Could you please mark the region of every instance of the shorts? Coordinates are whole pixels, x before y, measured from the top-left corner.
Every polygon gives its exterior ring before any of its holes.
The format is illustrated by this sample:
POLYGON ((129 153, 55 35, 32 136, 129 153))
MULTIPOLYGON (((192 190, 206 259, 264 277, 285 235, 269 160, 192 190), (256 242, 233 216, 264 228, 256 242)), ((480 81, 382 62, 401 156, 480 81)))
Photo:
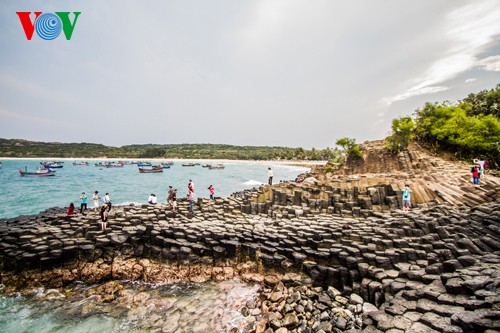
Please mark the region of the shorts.
POLYGON ((411 208, 411 204, 410 200, 403 200, 403 207, 411 208))

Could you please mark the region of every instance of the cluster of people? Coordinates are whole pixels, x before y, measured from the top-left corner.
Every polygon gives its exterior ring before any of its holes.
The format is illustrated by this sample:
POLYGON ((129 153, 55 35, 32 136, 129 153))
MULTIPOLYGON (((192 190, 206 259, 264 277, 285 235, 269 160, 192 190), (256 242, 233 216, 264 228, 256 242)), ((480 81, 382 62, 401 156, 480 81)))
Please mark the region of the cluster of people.
MULTIPOLYGON (((112 206, 112 203, 107 192, 103 198, 99 197, 98 191, 95 191, 92 197, 94 207, 94 212, 99 211, 101 219, 101 229, 105 230, 107 227, 108 216, 112 206), (99 201, 101 198, 104 204, 99 208, 99 201)), ((195 187, 193 182, 190 178, 188 185, 187 194, 187 199, 189 203, 189 212, 194 214, 195 187)), ((174 189, 170 184, 168 193, 167 202, 174 211, 177 207, 177 189, 174 189)), ((82 192, 80 199, 80 213, 82 214, 84 210, 88 210, 86 192, 82 192)), ((156 194, 152 193, 148 199, 148 203, 154 205, 158 203, 156 194)), ((215 200, 215 189, 213 185, 208 186, 210 200, 215 200)), ((75 215, 75 204, 71 202, 67 210, 67 215, 75 215)), ((273 177, 273 171, 269 166, 268 171, 268 181, 269 185, 272 185, 273 177)), ((300 178, 296 178, 295 182, 301 182, 300 178)))
POLYGON ((472 177, 472 181, 474 185, 479 186, 480 186, 480 180, 481 176, 485 174, 486 162, 484 159, 480 158, 478 159, 474 159, 473 162, 474 164, 471 169, 472 177))
MULTIPOLYGON (((99 195, 98 191, 95 191, 92 197, 93 202, 94 206, 94 212, 97 212, 98 210, 101 218, 101 228, 104 230, 107 226, 107 222, 109 213, 112 207, 112 203, 108 192, 101 199, 99 195), (99 202, 100 198, 103 202, 103 205, 99 208, 99 202)), ((84 191, 80 196, 80 212, 82 215, 85 210, 88 210, 87 197, 84 191)), ((70 203, 67 209, 67 215, 74 215, 76 212, 74 203, 70 203)))

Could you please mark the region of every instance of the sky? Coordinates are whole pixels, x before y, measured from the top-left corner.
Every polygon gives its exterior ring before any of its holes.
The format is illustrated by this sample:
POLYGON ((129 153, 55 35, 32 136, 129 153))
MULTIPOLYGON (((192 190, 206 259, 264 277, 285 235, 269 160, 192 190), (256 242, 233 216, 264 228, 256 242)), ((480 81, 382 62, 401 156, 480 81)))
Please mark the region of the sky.
POLYGON ((357 142, 382 139, 389 134, 393 118, 411 115, 427 102, 458 101, 470 93, 493 88, 500 83, 500 0, 469 1, 455 0, 251 0, 245 1, 223 0, 67 0, 2 0, 0 4, 0 137, 53 142, 89 142, 117 146, 132 144, 211 143, 244 145, 300 147, 321 149, 334 146, 336 140, 343 137, 355 138, 357 142), (42 40, 35 31, 31 40, 27 39, 17 12, 81 12, 69 41, 62 34, 54 40, 42 40))

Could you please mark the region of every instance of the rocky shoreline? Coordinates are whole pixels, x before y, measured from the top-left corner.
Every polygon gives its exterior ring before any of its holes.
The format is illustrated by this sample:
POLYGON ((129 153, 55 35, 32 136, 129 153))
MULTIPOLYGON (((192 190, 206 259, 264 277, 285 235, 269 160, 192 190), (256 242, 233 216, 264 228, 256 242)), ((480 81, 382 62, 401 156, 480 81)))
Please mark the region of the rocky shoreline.
MULTIPOLYGON (((358 208, 333 191, 322 191, 315 185, 303 184, 299 195, 284 190, 288 184, 278 188, 265 186, 233 197, 198 201, 195 215, 188 214, 186 202, 180 202, 179 211, 174 212, 162 205, 117 207, 112 210, 109 230, 101 231, 98 226, 98 216, 92 213, 71 217, 54 208, 33 216, 24 216, 0 221, 0 247, 1 281, 9 292, 36 287, 63 287, 77 281, 92 283, 114 280, 153 281, 161 283, 237 279, 262 284, 261 299, 256 301, 255 307, 243 307, 239 310, 252 316, 245 332, 391 332, 481 332, 500 329, 498 314, 500 306, 500 202, 491 202, 473 208, 434 204, 421 205, 406 216, 398 209, 397 195, 385 191, 387 197, 380 202, 382 209, 376 209, 372 198, 366 197, 356 203, 372 203, 358 208)), ((357 189, 352 189, 352 194, 360 193, 357 189)))

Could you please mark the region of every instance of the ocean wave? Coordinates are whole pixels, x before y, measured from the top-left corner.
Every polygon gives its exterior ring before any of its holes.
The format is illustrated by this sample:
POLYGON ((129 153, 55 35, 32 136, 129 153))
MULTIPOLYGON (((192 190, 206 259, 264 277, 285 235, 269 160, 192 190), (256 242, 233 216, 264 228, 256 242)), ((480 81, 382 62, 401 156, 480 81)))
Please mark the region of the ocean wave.
POLYGON ((243 185, 250 186, 262 185, 263 183, 259 181, 253 180, 249 180, 245 182, 244 181, 243 185))
POLYGON ((130 201, 130 202, 128 201, 120 203, 113 203, 114 206, 127 206, 132 204, 136 206, 138 205, 147 204, 147 199, 146 201, 142 203, 138 202, 134 202, 130 201))

